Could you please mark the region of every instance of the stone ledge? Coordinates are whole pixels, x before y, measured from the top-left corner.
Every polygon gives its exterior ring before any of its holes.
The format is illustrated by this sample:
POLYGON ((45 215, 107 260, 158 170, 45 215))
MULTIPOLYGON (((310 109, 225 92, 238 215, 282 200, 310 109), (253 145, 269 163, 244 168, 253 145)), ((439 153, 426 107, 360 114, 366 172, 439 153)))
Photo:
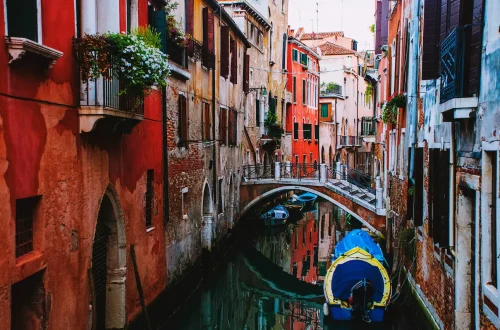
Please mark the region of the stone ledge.
POLYGON ((25 38, 13 37, 5 36, 5 40, 8 50, 10 59, 9 64, 17 60, 22 59, 27 52, 39 55, 46 58, 50 60, 49 69, 52 68, 56 61, 58 59, 63 56, 63 52, 57 50, 43 45, 33 41, 25 38))

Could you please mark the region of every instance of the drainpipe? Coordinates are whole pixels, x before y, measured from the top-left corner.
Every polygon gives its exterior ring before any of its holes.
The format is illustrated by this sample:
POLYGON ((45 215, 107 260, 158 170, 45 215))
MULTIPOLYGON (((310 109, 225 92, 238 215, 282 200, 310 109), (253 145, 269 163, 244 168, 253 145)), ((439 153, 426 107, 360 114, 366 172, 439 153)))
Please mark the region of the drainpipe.
MULTIPOLYGON (((215 200, 218 195, 218 190, 219 188, 217 184, 217 145, 218 145, 216 137, 216 115, 215 117, 216 109, 216 60, 214 60, 212 72, 212 130, 213 142, 214 142, 212 151, 213 167, 212 166, 213 172, 213 189, 214 193, 213 200, 215 200)), ((218 9, 220 14, 219 19, 219 30, 221 23, 222 18, 222 14, 220 11, 220 6, 218 9)), ((218 208, 215 208, 214 212, 215 212, 214 218, 213 222, 218 216, 218 208)), ((222 202, 217 199, 217 203, 222 202)))
POLYGON ((451 126, 450 153, 449 166, 450 178, 449 183, 450 181, 449 192, 449 214, 450 212, 449 221, 449 246, 454 248, 454 234, 455 230, 454 226, 455 220, 455 202, 454 204, 455 198, 455 147, 456 143, 455 138, 455 123, 451 121, 451 126))
MULTIPOLYGON (((417 130, 418 114, 417 99, 419 63, 418 61, 415 61, 414 68, 415 66, 414 73, 415 73, 413 78, 411 91, 407 97, 407 105, 410 95, 412 100, 411 106, 412 114, 410 123, 411 131, 411 139, 412 145, 410 155, 410 159, 409 180, 414 186, 415 182, 413 177, 414 169, 415 149, 417 145, 417 130)), ((413 56, 416 57, 419 51, 420 29, 420 1, 414 1, 414 6, 413 10, 416 14, 413 20, 412 28, 414 29, 413 56)))
MULTIPOLYGON (((163 173, 163 214, 165 227, 169 220, 169 209, 168 186, 168 150, 167 127, 167 106, 166 87, 163 87, 162 90, 162 151, 163 173)), ((166 228, 163 229, 166 230, 166 228)))

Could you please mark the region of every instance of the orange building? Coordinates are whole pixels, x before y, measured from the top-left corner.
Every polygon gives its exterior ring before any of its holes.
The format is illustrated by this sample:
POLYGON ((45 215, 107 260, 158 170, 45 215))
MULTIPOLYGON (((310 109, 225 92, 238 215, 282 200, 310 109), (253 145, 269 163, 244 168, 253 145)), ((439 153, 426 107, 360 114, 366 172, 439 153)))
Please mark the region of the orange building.
POLYGON ((319 161, 319 115, 318 111, 319 97, 319 86, 320 82, 319 75, 319 64, 320 56, 315 51, 299 41, 292 36, 289 36, 288 43, 287 57, 288 65, 288 76, 287 89, 292 95, 292 103, 288 105, 286 129, 292 134, 292 160, 293 164, 303 166, 305 171, 308 165, 317 165, 319 161))

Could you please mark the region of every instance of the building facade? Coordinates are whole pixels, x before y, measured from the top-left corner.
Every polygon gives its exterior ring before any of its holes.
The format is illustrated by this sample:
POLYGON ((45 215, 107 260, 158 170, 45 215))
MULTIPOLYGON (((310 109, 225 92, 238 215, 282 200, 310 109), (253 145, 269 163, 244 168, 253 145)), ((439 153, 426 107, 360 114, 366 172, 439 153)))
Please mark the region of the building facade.
POLYGON ((287 87, 292 96, 292 103, 288 105, 287 116, 287 128, 288 132, 292 132, 292 162, 297 168, 301 167, 304 173, 308 171, 308 167, 314 166, 314 171, 320 162, 319 155, 319 144, 320 138, 318 105, 319 107, 319 89, 320 79, 319 75, 320 67, 319 63, 320 57, 316 52, 291 36, 289 36, 288 45, 288 65, 289 69, 287 87))

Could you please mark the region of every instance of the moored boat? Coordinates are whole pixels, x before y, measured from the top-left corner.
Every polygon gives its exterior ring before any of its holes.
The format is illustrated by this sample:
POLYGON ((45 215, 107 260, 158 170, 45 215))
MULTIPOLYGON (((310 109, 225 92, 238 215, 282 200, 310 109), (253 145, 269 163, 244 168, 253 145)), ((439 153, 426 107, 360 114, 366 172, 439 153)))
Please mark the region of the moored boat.
POLYGON ((314 194, 310 193, 304 193, 304 194, 297 196, 297 201, 304 203, 306 206, 310 206, 313 205, 316 200, 318 196, 314 194))
POLYGON ((385 266, 386 262, 382 250, 364 230, 357 229, 345 236, 336 246, 332 259, 332 263, 326 275, 324 283, 324 293, 326 298, 325 313, 329 313, 334 320, 344 320, 361 319, 367 322, 379 322, 383 321, 385 311, 388 304, 391 290, 390 279, 385 266))
POLYGON ((259 217, 263 222, 265 226, 269 227, 278 226, 286 223, 286 222, 289 217, 289 213, 286 208, 281 205, 279 205, 264 213, 259 217))

